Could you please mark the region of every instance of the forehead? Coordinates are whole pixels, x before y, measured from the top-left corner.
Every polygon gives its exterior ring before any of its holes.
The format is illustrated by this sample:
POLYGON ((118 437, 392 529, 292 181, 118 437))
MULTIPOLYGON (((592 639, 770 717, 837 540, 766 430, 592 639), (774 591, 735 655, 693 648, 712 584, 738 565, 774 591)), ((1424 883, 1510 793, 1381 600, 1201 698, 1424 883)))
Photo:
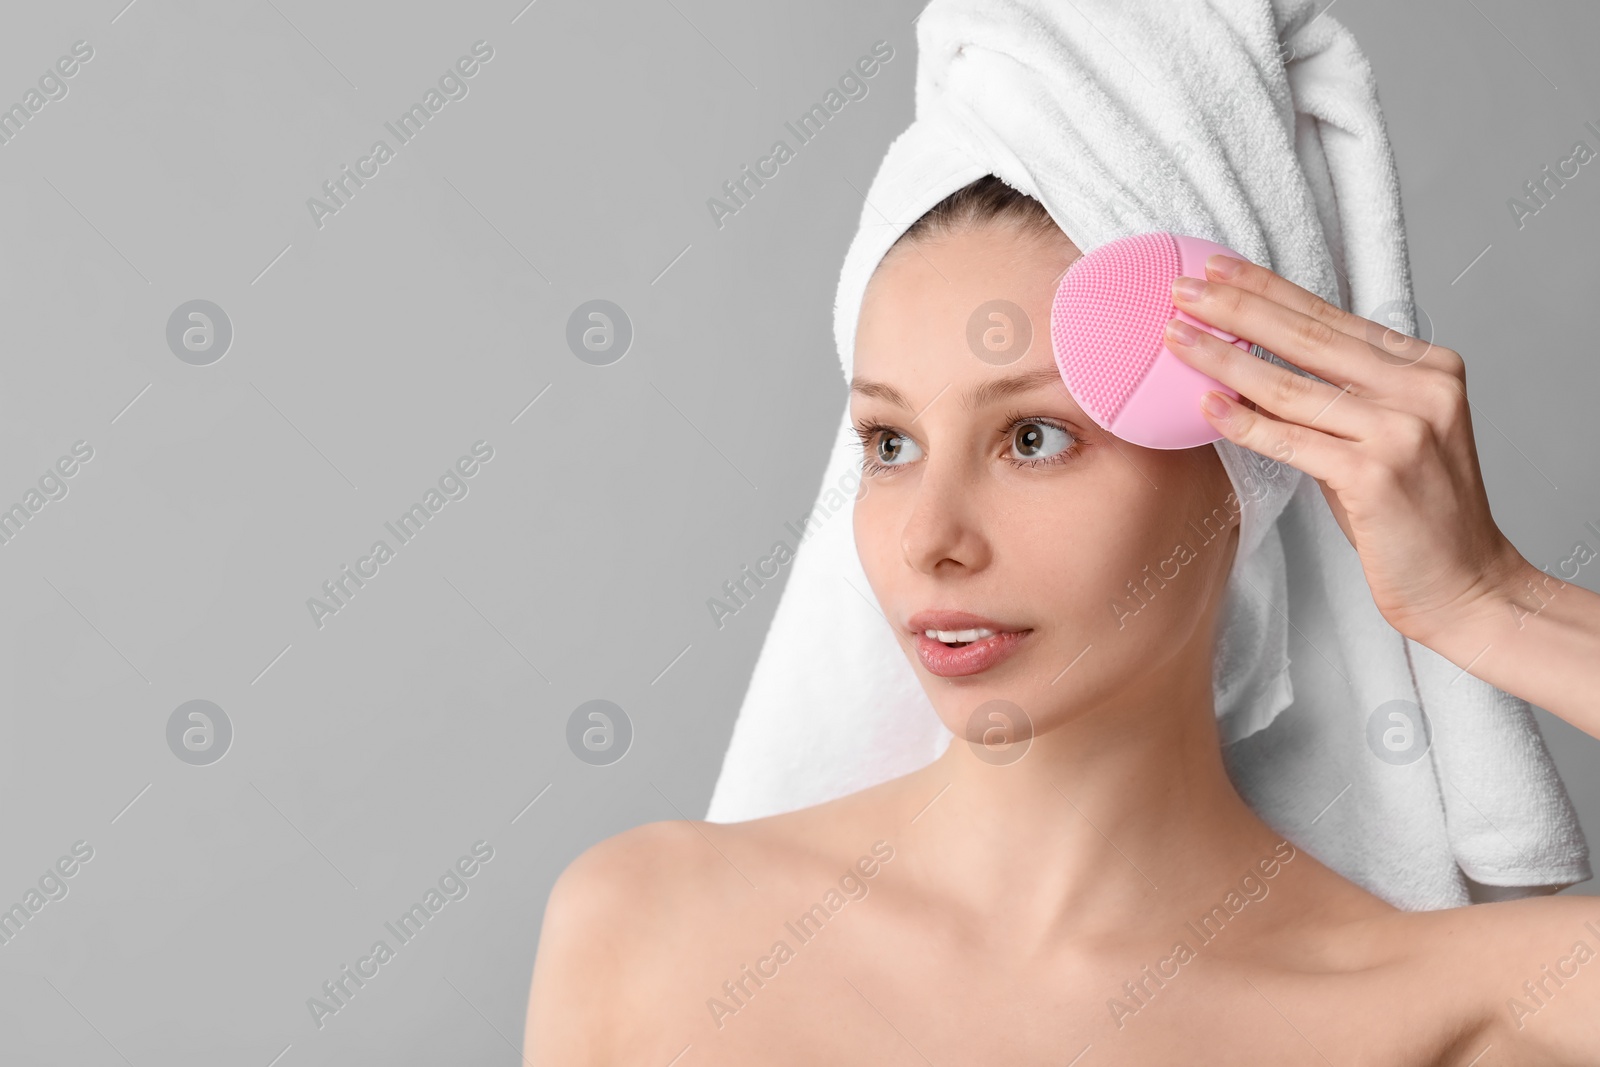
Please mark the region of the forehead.
MULTIPOLYGON (((989 225, 952 235, 898 245, 879 265, 866 287, 857 327, 853 372, 855 380, 885 384, 918 408, 952 385, 961 394, 989 392, 991 400, 1008 394, 998 381, 1028 376, 1039 393, 1052 379, 1061 398, 1071 401, 1056 369, 1050 336, 1050 310, 1060 279, 1079 252, 1063 233, 1048 237, 1026 234, 1009 225, 989 225)), ((883 396, 881 391, 867 390, 865 396, 883 396)))

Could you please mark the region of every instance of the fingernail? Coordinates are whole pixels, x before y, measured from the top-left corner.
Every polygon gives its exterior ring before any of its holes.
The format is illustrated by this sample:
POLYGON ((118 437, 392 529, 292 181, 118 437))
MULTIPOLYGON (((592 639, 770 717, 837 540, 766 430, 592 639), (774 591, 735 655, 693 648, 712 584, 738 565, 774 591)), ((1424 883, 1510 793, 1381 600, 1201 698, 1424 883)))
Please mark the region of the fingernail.
POLYGON ((1242 267, 1242 262, 1238 259, 1218 253, 1207 258, 1206 265, 1210 273, 1220 278, 1229 278, 1235 276, 1242 267))
POLYGON ((1198 297, 1204 292, 1205 284, 1203 280, 1191 278, 1186 276, 1179 276, 1173 283, 1172 290, 1175 297, 1187 299, 1194 299, 1198 297))
POLYGON ((1215 418, 1224 419, 1228 417, 1231 411, 1231 403, 1224 395, 1214 391, 1208 391, 1202 398, 1201 405, 1204 411, 1215 418))
POLYGON ((1196 329, 1184 321, 1177 319, 1173 319, 1168 322, 1167 329, 1170 336, 1179 343, 1185 345, 1192 345, 1198 340, 1199 334, 1196 329))

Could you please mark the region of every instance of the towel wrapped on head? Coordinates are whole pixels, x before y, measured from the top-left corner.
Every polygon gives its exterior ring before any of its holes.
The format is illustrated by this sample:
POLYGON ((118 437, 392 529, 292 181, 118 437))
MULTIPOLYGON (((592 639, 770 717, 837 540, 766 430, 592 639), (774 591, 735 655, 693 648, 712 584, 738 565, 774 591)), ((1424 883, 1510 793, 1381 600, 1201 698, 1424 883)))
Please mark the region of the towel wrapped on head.
MULTIPOLYGON (((1414 334, 1414 306, 1398 180, 1370 66, 1348 30, 1310 0, 1220 0, 1178 4, 1140 0, 932 0, 918 18, 915 120, 891 145, 868 192, 839 280, 833 323, 842 370, 850 378, 857 318, 868 279, 894 240, 938 201, 987 173, 1036 198, 1083 253, 1130 233, 1164 230, 1216 240, 1335 304, 1414 334)), ((1214 698, 1229 772, 1242 795, 1266 822, 1345 876, 1401 908, 1426 909, 1546 891, 1590 878, 1586 843, 1528 706, 1397 633, 1377 611, 1358 560, 1315 481, 1296 469, 1221 439, 1215 443, 1241 506, 1240 540, 1218 628, 1214 698), (1426 724, 1432 737, 1422 758, 1389 762, 1369 744, 1369 729, 1394 712, 1426 724)), ((847 521, 828 520, 807 537, 797 555, 741 709, 707 817, 715 822, 748 819, 816 804, 926 766, 951 739, 874 604, 847 521), (805 635, 825 625, 840 655, 819 672, 805 635)), ((847 480, 855 460, 847 406, 822 483, 827 488, 847 480)))

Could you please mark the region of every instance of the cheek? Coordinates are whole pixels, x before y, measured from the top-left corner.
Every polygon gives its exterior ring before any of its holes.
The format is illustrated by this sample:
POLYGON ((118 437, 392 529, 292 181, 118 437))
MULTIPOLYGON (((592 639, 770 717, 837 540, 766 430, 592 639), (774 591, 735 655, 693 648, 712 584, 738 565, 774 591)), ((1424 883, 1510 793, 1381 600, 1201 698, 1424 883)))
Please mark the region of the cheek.
POLYGON ((888 515, 883 508, 883 494, 873 494, 862 488, 853 505, 853 534, 858 555, 865 573, 876 591, 888 573, 887 563, 892 561, 894 537, 888 515))
POLYGON ((924 606, 926 577, 918 574, 907 562, 903 540, 906 533, 907 511, 914 503, 895 491, 879 486, 857 496, 853 506, 853 535, 857 555, 873 597, 888 610, 913 610, 905 605, 924 606))
POLYGON ((1091 620, 1097 624, 1103 619, 1110 619, 1109 603, 1125 595, 1127 582, 1136 578, 1146 554, 1129 538, 1102 540, 1097 537, 1077 537, 1069 551, 1062 551, 1060 545, 1047 555, 1037 555, 1028 572, 1036 590, 1050 598, 1049 613, 1059 617, 1091 620))
POLYGON ((1100 493, 1084 491, 1011 524, 1005 554, 1014 562, 1013 572, 1025 596, 1040 596, 1038 618, 1057 621, 1065 638, 1114 645, 1168 638, 1191 623, 1205 590, 1206 555, 1226 540, 1218 537, 1206 548, 1199 533, 1187 523, 1187 512, 1152 487, 1133 494, 1112 492, 1120 484, 1100 493), (1191 552, 1179 551, 1179 544, 1189 544, 1191 552))
POLYGON ((1085 599, 1097 594, 1102 606, 1108 591, 1119 589, 1139 571, 1156 547, 1167 543, 1172 520, 1167 513, 1171 505, 1154 498, 1155 489, 1145 494, 1131 490, 1124 479, 1109 478, 1102 480, 1088 479, 1059 487, 1044 487, 1011 510, 993 532, 1003 541, 996 556, 1054 593, 1085 599))

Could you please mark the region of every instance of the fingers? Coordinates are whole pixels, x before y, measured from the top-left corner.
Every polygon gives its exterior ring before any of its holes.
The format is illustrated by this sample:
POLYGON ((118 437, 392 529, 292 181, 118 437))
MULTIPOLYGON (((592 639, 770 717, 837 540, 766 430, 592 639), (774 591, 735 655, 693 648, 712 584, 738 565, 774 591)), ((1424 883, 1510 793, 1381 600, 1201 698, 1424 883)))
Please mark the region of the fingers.
POLYGON ((1269 458, 1294 466, 1322 483, 1345 484, 1344 474, 1352 458, 1356 444, 1305 426, 1279 420, 1262 411, 1253 411, 1239 402, 1214 391, 1206 394, 1207 403, 1214 400, 1222 402, 1223 413, 1218 415, 1206 410, 1207 419, 1228 440, 1269 458))
POLYGON ((1254 342, 1312 373, 1336 384, 1352 384, 1359 396, 1387 395, 1403 387, 1398 376, 1407 366, 1426 360, 1433 345, 1347 312, 1263 267, 1241 261, 1236 273, 1223 280, 1214 265, 1232 257, 1211 257, 1206 272, 1217 280, 1203 281, 1199 295, 1190 297, 1174 287, 1174 303, 1196 318, 1254 342))
POLYGON ((1206 269, 1207 277, 1273 300, 1348 335, 1378 346, 1396 355, 1421 354, 1418 350, 1429 347, 1427 342, 1345 310, 1260 265, 1231 257, 1217 255, 1208 258, 1206 269))
POLYGON ((1348 440, 1365 440, 1377 431, 1381 414, 1375 404, 1343 388, 1296 373, 1247 352, 1209 333, 1175 319, 1169 322, 1166 337, 1168 347, 1184 361, 1230 388, 1272 416, 1348 440))

